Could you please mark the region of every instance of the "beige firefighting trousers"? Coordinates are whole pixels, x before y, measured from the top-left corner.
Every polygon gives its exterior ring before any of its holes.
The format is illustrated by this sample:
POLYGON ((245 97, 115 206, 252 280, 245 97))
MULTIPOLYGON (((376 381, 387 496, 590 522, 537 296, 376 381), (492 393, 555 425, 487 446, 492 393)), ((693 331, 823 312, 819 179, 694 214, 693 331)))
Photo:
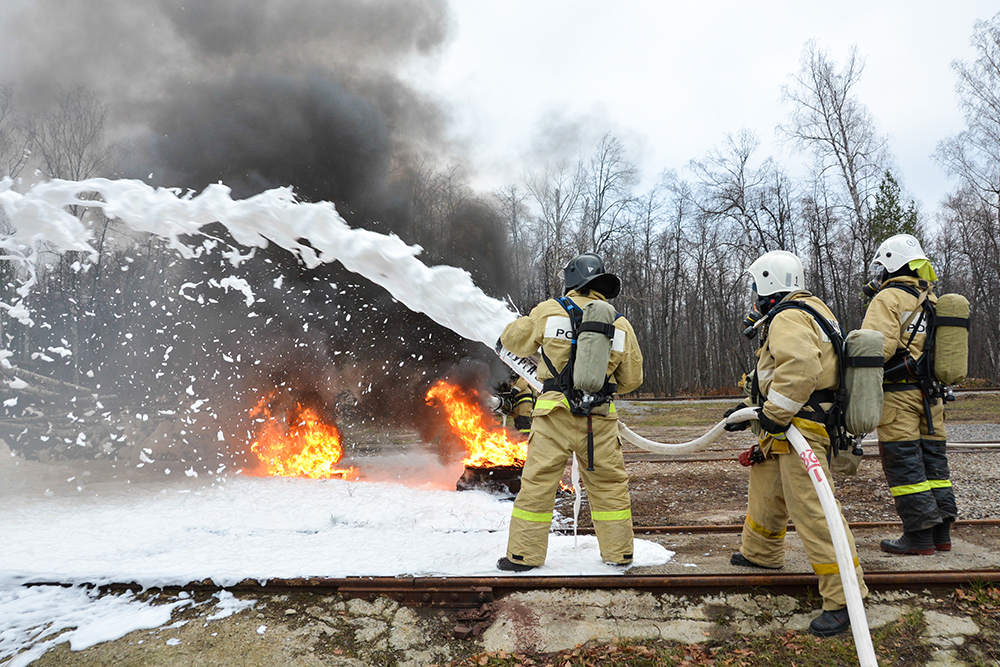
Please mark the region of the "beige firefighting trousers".
MULTIPOLYGON (((819 591, 823 599, 823 610, 838 610, 847 606, 836 556, 826 519, 818 496, 804 464, 793 450, 787 454, 770 455, 765 461, 752 465, 750 475, 748 513, 743 527, 741 553, 752 562, 767 567, 780 567, 784 565, 786 528, 790 517, 805 548, 805 552, 819 580, 819 591)), ((817 425, 805 420, 795 419, 795 423, 813 450, 828 480, 832 481, 826 456, 830 441, 809 430, 817 425)), ((840 515, 849 540, 862 598, 868 593, 857 556, 855 541, 841 510, 840 515)))
POLYGON ((556 492, 567 463, 574 451, 578 457, 582 482, 586 489, 601 556, 606 563, 629 563, 633 556, 633 536, 630 497, 616 418, 593 416, 594 446, 594 471, 587 472, 587 418, 573 415, 566 409, 555 409, 534 417, 528 445, 528 454, 521 480, 521 488, 515 500, 508 539, 507 558, 516 563, 539 566, 545 561, 556 492))

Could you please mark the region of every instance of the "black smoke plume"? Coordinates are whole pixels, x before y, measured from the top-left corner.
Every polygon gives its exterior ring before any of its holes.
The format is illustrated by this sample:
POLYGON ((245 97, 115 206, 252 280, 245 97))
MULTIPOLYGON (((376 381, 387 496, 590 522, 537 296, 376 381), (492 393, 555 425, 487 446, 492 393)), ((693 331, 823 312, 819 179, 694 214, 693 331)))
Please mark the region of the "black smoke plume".
MULTIPOLYGON (((0 55, 26 109, 43 108, 57 90, 83 84, 107 102, 113 123, 107 132, 126 148, 118 173, 159 185, 199 191, 221 180, 240 198, 274 187, 290 186, 303 201, 332 200, 350 225, 398 235, 405 241, 423 245, 425 263, 447 263, 468 269, 487 293, 502 298, 512 277, 506 273, 507 242, 502 225, 490 208, 459 187, 431 208, 417 203, 417 195, 429 195, 424 161, 456 159, 446 138, 446 114, 397 77, 399 63, 436 52, 446 39, 448 8, 442 0, 392 0, 370 4, 344 0, 117 0, 83 8, 55 0, 32 0, 17 4, 0 28, 0 55)), ((382 290, 334 265, 306 270, 281 249, 267 248, 236 268, 212 252, 191 261, 154 262, 148 251, 149 273, 115 289, 130 294, 109 317, 94 374, 106 386, 153 405, 172 395, 189 404, 184 439, 194 449, 223 441, 232 449, 245 443, 243 417, 261 394, 278 386, 325 398, 344 422, 372 425, 414 424, 428 418, 422 395, 441 370, 465 358, 489 358, 485 349, 404 308, 382 290), (217 287, 229 275, 247 280, 258 300, 248 307, 240 294, 217 287), (202 397, 208 404, 190 412, 202 397)), ((221 229, 212 228, 198 242, 233 244, 221 229)))

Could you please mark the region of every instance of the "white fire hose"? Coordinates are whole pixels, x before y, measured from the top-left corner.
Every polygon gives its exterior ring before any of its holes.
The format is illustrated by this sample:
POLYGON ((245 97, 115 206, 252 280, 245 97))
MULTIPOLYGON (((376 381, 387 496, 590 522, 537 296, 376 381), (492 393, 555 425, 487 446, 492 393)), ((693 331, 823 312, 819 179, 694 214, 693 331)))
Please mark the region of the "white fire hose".
MULTIPOLYGON (((789 426, 786 436, 805 465, 819 497, 826 519, 836 555, 860 665, 864 667, 877 667, 877 663, 847 535, 832 490, 821 465, 815 454, 796 426, 789 426)), ((619 421, 619 429, 622 439, 646 451, 662 454, 678 454, 696 451, 718 440, 722 434, 727 423, 735 423, 758 418, 757 410, 748 407, 737 411, 714 426, 706 434, 690 442, 673 444, 660 443, 640 437, 619 421)))

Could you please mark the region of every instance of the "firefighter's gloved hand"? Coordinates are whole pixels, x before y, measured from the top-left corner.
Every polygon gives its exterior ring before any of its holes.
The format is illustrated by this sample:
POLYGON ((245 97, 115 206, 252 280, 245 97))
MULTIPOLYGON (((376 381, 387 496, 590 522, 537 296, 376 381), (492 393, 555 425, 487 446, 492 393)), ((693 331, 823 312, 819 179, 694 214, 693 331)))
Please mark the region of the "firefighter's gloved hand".
MULTIPOLYGON (((725 424, 724 430, 728 432, 735 432, 745 430, 750 426, 750 420, 744 420, 746 421, 725 424)), ((727 418, 737 411, 749 407, 743 403, 740 403, 731 408, 724 413, 724 418, 727 418)))
POLYGON ((759 422, 762 429, 770 435, 781 439, 785 438, 785 433, 791 424, 786 424, 782 425, 777 423, 771 419, 767 417, 762 408, 757 410, 759 418, 759 422))
POLYGON ((759 443, 754 443, 749 449, 739 454, 738 460, 741 465, 747 467, 761 462, 765 460, 762 450, 759 443))

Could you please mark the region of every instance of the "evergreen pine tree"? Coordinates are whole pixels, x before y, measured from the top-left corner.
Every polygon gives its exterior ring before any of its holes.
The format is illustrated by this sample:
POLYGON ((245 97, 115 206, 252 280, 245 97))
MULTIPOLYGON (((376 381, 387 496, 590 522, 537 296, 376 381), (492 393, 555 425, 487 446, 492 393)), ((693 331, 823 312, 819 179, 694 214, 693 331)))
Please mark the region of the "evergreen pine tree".
POLYGON ((870 223, 870 233, 876 246, 888 238, 901 233, 911 234, 919 239, 918 218, 915 202, 911 199, 905 209, 900 199, 901 189, 889 170, 887 170, 876 194, 874 207, 871 214, 870 223))

